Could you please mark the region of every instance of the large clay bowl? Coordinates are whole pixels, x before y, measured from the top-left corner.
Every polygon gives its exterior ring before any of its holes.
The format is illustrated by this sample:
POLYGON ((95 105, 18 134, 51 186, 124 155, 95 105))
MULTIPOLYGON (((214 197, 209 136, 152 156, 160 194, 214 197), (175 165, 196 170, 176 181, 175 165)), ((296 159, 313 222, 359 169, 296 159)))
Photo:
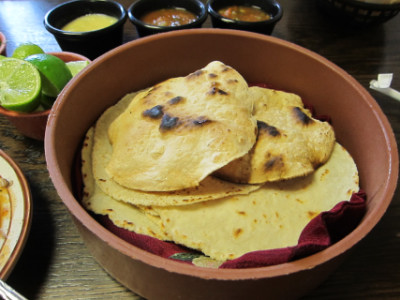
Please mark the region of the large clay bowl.
POLYGON ((50 115, 45 140, 46 159, 51 178, 62 200, 70 211, 87 246, 97 261, 117 280, 138 294, 150 299, 290 299, 302 296, 321 283, 343 260, 352 248, 369 233, 382 217, 391 201, 397 183, 398 169, 397 145, 390 124, 378 105, 366 90, 346 72, 322 57, 301 47, 273 37, 243 31, 213 29, 193 29, 160 34, 136 40, 119 47, 97 59, 85 71, 70 82, 54 106, 50 115), (325 250, 297 261, 267 267, 247 269, 211 269, 197 267, 162 258, 130 245, 104 228, 84 210, 74 193, 74 161, 85 133, 107 107, 115 103, 126 93, 147 87, 169 77, 188 74, 213 60, 219 60, 236 68, 250 82, 265 82, 277 88, 297 93, 313 105, 318 113, 331 115, 338 140, 351 152, 359 168, 361 186, 368 195, 367 212, 358 227, 343 239, 325 250))

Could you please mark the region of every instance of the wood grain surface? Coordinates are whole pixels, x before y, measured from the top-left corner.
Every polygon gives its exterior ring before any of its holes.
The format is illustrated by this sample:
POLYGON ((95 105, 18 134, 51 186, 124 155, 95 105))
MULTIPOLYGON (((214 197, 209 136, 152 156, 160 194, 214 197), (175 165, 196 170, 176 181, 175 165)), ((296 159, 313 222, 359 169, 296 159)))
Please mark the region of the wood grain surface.
MULTIPOLYGON (((91 256, 75 228, 71 218, 52 185, 46 166, 43 142, 32 140, 21 135, 4 117, 0 116, 0 147, 18 163, 29 181, 33 197, 33 220, 30 234, 23 252, 7 282, 29 299, 142 299, 125 288, 106 273, 91 256)), ((392 87, 400 91, 400 15, 381 25, 368 28, 354 28, 345 26, 323 14, 312 0, 280 0, 285 14, 273 32, 273 36, 295 43, 318 53, 335 63, 357 79, 374 97, 386 114, 399 142, 400 136, 400 103, 369 88, 369 80, 376 79, 377 73, 394 73, 392 87)), ((320 286, 303 299, 400 299, 400 195, 397 191, 387 212, 379 224, 352 253, 350 257, 320 286)), ((58 45, 52 35, 46 31, 43 25, 43 19, 46 12, 61 1, 52 0, 20 1, 0 1, 0 29, 8 38, 7 51, 10 55, 18 44, 28 41, 39 44, 46 51, 60 51, 58 45)), ((132 24, 128 20, 125 25, 124 42, 130 41, 138 37, 132 24)), ((127 9, 132 1, 120 1, 127 9)), ((204 27, 211 26, 208 19, 204 27)))

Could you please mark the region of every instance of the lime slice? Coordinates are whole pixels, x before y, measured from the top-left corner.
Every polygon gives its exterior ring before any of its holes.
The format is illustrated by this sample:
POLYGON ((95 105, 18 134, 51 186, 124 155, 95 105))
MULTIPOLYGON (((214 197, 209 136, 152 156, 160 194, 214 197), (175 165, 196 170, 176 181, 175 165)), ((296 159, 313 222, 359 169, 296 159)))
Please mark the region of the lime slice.
POLYGON ((12 55, 13 58, 24 59, 29 56, 35 54, 44 53, 43 49, 37 45, 32 43, 22 43, 24 44, 20 44, 14 51, 12 55))
POLYGON ((89 61, 85 61, 81 60, 83 61, 75 61, 67 62, 66 64, 69 69, 70 70, 73 77, 77 74, 87 66, 89 65, 89 61))
POLYGON ((40 103, 41 87, 41 79, 40 74, 36 68, 31 64, 23 60, 11 58, 8 58, 0 60, 0 105, 7 109, 22 112, 28 112, 32 111, 38 107, 40 103))
POLYGON ((67 67, 66 63, 59 58, 55 56, 48 54, 34 54, 24 59, 34 65, 39 71, 41 75, 42 81, 42 92, 46 95, 52 97, 57 97, 57 96, 72 77, 71 71, 67 67))

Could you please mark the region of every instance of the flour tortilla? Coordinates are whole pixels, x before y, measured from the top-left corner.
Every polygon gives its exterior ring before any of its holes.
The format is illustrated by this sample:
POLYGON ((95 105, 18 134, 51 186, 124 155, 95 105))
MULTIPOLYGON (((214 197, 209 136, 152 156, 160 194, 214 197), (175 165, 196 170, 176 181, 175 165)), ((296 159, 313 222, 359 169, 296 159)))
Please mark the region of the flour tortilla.
POLYGON ((169 79, 136 96, 127 109, 110 125, 109 136, 112 146, 112 154, 106 169, 112 179, 119 184, 131 189, 147 191, 171 191, 200 186, 200 182, 213 172, 235 159, 245 155, 255 144, 257 128, 256 121, 252 115, 253 105, 252 99, 248 97, 248 85, 242 76, 234 69, 220 62, 216 61, 187 76, 169 79))
POLYGON ((250 87, 249 92, 254 102, 254 115, 258 122, 258 135, 256 144, 249 153, 216 171, 217 175, 227 180, 242 183, 252 183, 256 184, 293 178, 310 174, 319 166, 325 163, 330 156, 335 143, 335 135, 332 126, 327 122, 322 122, 312 117, 310 111, 304 108, 303 102, 298 95, 270 89, 257 87, 250 87))
POLYGON ((125 96, 115 105, 106 110, 98 120, 95 125, 93 153, 91 159, 93 159, 93 173, 96 183, 103 192, 117 200, 120 200, 131 204, 148 206, 155 205, 163 206, 168 205, 184 205, 192 203, 211 200, 235 194, 246 194, 259 188, 261 185, 248 185, 231 183, 211 176, 206 177, 197 187, 177 191, 165 192, 145 192, 138 190, 130 189, 120 185, 112 179, 106 171, 106 167, 111 158, 113 149, 108 137, 108 129, 111 123, 128 107, 130 103, 136 99, 135 96, 139 93, 133 93, 125 96))
POLYGON ((234 196, 218 200, 177 207, 153 207, 160 217, 166 232, 175 242, 200 251, 214 259, 219 260, 233 259, 251 251, 272 249, 293 246, 297 244, 301 232, 311 219, 321 212, 330 210, 339 202, 350 199, 352 194, 359 190, 358 171, 352 158, 342 146, 336 144, 328 162, 308 176, 291 180, 265 184, 263 187, 245 196, 234 196))
POLYGON ((117 200, 104 193, 98 186, 96 183, 92 173, 92 161, 91 157, 93 149, 94 131, 93 127, 87 131, 81 153, 82 163, 82 173, 84 186, 82 204, 86 209, 100 215, 107 215, 113 223, 117 226, 140 234, 144 234, 150 236, 163 240, 168 240, 169 238, 162 229, 162 225, 160 220, 156 215, 149 219, 147 216, 142 210, 134 206, 117 200))

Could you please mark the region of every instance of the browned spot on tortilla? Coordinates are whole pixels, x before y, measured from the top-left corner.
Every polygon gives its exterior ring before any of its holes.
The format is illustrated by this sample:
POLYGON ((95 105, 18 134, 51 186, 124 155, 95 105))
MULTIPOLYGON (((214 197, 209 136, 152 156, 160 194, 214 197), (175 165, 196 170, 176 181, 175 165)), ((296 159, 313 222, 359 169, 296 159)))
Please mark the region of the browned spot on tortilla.
POLYGON ((192 73, 185 77, 189 80, 193 78, 201 76, 204 72, 203 70, 198 70, 192 73))
POLYGON ((279 130, 275 127, 270 125, 265 122, 257 120, 257 124, 258 132, 260 133, 264 133, 264 132, 269 135, 273 137, 281 136, 279 130))
POLYGON ((309 219, 312 219, 317 215, 319 214, 317 212, 309 211, 307 212, 309 219))
POLYGON ((284 163, 282 157, 280 156, 275 156, 269 159, 268 159, 264 165, 264 171, 266 172, 270 171, 274 169, 279 169, 284 167, 284 163))
POLYGON ((209 91, 208 94, 211 95, 219 94, 222 95, 227 95, 229 94, 225 91, 216 87, 212 87, 209 91))
POLYGON ((157 105, 153 107, 144 111, 143 111, 142 115, 145 117, 149 117, 153 119, 157 119, 162 117, 163 115, 163 106, 161 105, 157 105))
POLYGON ((175 96, 177 97, 174 97, 168 101, 168 103, 173 105, 181 102, 184 100, 184 97, 180 96, 175 96))
POLYGON ((234 232, 234 237, 237 238, 243 233, 243 229, 239 228, 237 229, 235 229, 234 232))
POLYGON ((295 116, 297 120, 301 122, 302 124, 307 125, 308 125, 314 122, 314 120, 313 120, 298 107, 294 107, 293 110, 295 116))

